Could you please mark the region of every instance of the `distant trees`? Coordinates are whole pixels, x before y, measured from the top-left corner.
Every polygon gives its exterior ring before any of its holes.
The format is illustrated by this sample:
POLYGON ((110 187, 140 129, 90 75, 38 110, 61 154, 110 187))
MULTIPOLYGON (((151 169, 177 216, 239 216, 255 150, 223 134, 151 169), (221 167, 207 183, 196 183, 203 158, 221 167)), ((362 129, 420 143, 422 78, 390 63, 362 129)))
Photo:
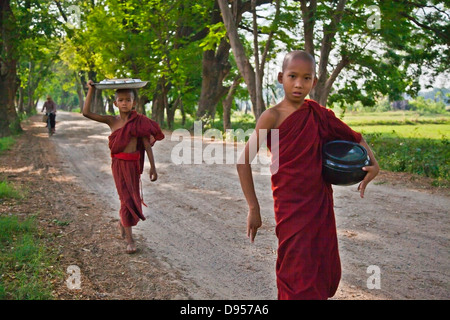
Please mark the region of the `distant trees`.
MULTIPOLYGON (((0 136, 6 136, 20 129, 18 113, 32 113, 40 96, 50 93, 59 104, 78 103, 81 108, 85 96, 87 79, 99 81, 105 78, 128 77, 149 80, 149 85, 141 90, 137 108, 138 112, 145 112, 145 104, 151 104, 151 117, 172 129, 176 110, 180 110, 183 120, 188 116, 206 121, 223 118, 225 128, 230 127, 234 95, 245 93, 240 99, 250 99, 252 112, 256 119, 272 103, 267 96, 274 83, 267 83, 267 64, 278 64, 285 52, 295 49, 305 50, 316 57, 318 82, 310 97, 324 105, 335 102, 350 103, 360 101, 367 106, 373 105, 381 96, 388 96, 392 101, 399 100, 404 93, 414 97, 420 89, 419 77, 426 72, 431 78, 449 70, 449 49, 450 19, 448 2, 419 0, 404 1, 366 0, 215 0, 158 1, 152 0, 70 0, 62 1, 0 0, 0 26, 2 34, 0 41, 0 136)), ((96 112, 106 113, 106 101, 111 102, 111 93, 98 91, 93 108, 96 112)))

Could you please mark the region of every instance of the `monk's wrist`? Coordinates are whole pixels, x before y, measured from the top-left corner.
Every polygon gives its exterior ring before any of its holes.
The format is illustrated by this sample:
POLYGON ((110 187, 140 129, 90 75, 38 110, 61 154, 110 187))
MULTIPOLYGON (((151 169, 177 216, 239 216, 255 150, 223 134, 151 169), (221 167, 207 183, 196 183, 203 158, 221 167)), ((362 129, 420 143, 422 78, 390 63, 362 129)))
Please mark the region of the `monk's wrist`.
POLYGON ((259 203, 255 202, 257 203, 248 203, 249 209, 251 214, 252 213, 258 213, 260 208, 259 205, 259 203))

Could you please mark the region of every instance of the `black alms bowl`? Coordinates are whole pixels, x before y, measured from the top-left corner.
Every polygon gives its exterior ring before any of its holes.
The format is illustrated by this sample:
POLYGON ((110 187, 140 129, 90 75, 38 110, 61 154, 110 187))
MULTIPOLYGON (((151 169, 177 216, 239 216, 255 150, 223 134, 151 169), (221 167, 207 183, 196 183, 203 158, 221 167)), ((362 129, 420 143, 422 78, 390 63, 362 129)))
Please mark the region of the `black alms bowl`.
POLYGON ((365 148, 357 143, 341 140, 336 140, 326 143, 323 147, 323 169, 322 171, 324 180, 332 184, 345 186, 355 184, 363 180, 367 172, 362 170, 362 167, 370 165, 370 159, 365 148))

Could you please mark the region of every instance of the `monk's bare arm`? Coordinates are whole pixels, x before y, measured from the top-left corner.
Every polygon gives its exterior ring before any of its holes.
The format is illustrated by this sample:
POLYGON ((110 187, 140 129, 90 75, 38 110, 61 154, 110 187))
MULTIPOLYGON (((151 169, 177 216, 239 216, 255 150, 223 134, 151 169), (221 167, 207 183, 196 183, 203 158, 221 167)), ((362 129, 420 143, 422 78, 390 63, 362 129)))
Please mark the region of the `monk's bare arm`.
POLYGON ((101 115, 91 112, 90 108, 91 102, 93 96, 95 91, 95 87, 93 85, 93 81, 89 80, 87 84, 89 89, 88 90, 87 96, 86 96, 82 114, 86 117, 93 120, 104 123, 108 124, 111 127, 113 123, 114 117, 110 116, 101 115))
POLYGON ((262 131, 267 133, 274 128, 277 118, 277 113, 273 110, 267 109, 260 117, 256 125, 255 130, 246 145, 237 165, 237 171, 239 176, 241 187, 249 207, 249 210, 247 220, 247 235, 253 243, 257 230, 262 224, 260 213, 260 209, 255 190, 251 166, 250 164, 256 155, 262 143, 266 142, 267 136, 265 135, 260 135, 260 129, 266 129, 262 131), (251 147, 256 145, 256 147, 251 147))
POLYGON ((144 136, 143 141, 144 145, 147 155, 149 159, 150 165, 150 169, 149 176, 151 181, 156 181, 158 176, 157 173, 154 158, 151 144, 148 138, 144 136))
POLYGON ((367 151, 369 157, 371 161, 371 165, 369 166, 363 167, 363 170, 367 171, 367 174, 361 183, 359 184, 358 189, 360 192, 360 197, 363 198, 365 190, 369 182, 375 178, 378 174, 380 169, 379 165, 370 147, 367 143, 363 137, 360 143, 367 151))

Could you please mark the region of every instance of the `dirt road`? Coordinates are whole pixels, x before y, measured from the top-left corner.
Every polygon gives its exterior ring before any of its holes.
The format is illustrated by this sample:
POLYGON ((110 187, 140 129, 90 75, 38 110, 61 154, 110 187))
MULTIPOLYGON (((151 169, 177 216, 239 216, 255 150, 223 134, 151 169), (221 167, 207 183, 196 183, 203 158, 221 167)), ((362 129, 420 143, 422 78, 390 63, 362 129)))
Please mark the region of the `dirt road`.
MULTIPOLYGON (((215 299, 276 299, 275 268, 277 241, 274 232, 275 223, 269 175, 259 175, 262 164, 254 166, 255 185, 260 202, 264 225, 258 233, 255 243, 251 244, 246 236, 245 226, 247 207, 240 188, 235 166, 230 164, 174 164, 171 155, 173 149, 180 141, 171 141, 170 133, 166 132, 166 139, 155 144, 154 151, 159 178, 156 182, 150 182, 148 175, 149 166, 147 161, 142 179, 147 220, 139 223, 134 232, 140 237, 141 252, 134 257, 141 262, 149 251, 160 261, 162 267, 172 271, 173 281, 184 288, 186 293, 172 298, 215 299)), ((343 273, 341 284, 334 299, 446 299, 450 296, 449 219, 450 198, 448 194, 417 190, 377 178, 368 188, 364 199, 360 199, 356 186, 335 188, 335 208, 343 273), (368 279, 376 287, 368 288, 368 279)), ((107 138, 110 133, 107 126, 88 120, 77 114, 58 112, 57 133, 50 139, 56 150, 62 169, 71 180, 105 205, 101 214, 109 219, 117 219, 119 203, 110 169, 110 159, 107 138)), ((203 142, 203 148, 210 144, 203 142)))

